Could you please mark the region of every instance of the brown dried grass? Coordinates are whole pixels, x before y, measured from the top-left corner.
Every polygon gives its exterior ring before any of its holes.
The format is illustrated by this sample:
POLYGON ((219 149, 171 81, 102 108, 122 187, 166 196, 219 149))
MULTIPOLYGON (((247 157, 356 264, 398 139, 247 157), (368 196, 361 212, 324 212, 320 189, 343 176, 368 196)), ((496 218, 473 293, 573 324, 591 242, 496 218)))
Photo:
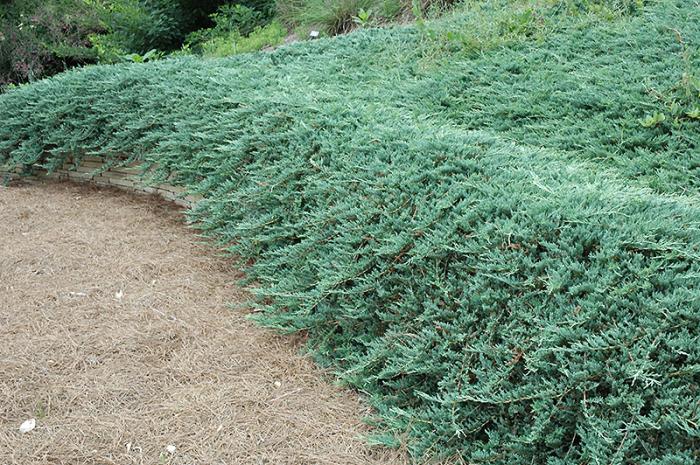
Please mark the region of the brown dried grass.
POLYGON ((0 189, 0 464, 272 464, 407 464, 404 453, 369 447, 359 437, 368 431, 360 419, 369 413, 355 394, 333 385, 329 377, 298 352, 302 340, 279 337, 252 325, 241 311, 231 310, 227 304, 246 301, 245 291, 235 285, 236 272, 228 261, 199 243, 195 234, 183 226, 181 214, 171 205, 155 199, 74 184, 40 184, 0 189), (18 432, 19 425, 27 418, 37 418, 37 429, 25 435, 18 432), (178 447, 174 455, 165 451, 170 444, 178 447))

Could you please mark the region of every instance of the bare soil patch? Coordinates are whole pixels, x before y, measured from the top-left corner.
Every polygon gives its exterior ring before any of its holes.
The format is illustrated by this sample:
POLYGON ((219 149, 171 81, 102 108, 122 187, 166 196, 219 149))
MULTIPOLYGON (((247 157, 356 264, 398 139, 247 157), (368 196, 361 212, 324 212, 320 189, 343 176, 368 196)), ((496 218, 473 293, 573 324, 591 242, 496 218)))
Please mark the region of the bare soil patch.
POLYGON ((195 233, 185 227, 177 208, 158 200, 93 187, 50 183, 0 189, 0 465, 26 464, 406 464, 403 453, 368 447, 360 437, 368 431, 360 419, 369 413, 355 394, 335 386, 327 375, 299 353, 300 339, 282 338, 248 323, 244 311, 231 309, 228 304, 245 301, 245 291, 235 285, 236 272, 229 261, 200 243, 195 233), (26 435, 19 432, 21 422, 36 417, 37 427, 26 435))

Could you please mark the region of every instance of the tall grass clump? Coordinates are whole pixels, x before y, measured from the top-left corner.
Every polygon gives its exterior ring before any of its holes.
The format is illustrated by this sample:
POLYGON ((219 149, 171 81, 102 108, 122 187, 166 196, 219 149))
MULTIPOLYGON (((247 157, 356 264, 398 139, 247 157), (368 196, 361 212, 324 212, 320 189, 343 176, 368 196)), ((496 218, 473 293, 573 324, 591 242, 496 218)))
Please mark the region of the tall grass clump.
POLYGON ((503 19, 503 8, 460 10, 455 17, 403 28, 365 30, 333 39, 294 44, 264 53, 208 60, 187 57, 144 64, 89 67, 16 89, 0 97, 0 165, 56 168, 69 156, 101 155, 115 164, 143 161, 145 183, 166 179, 204 197, 191 214, 191 220, 243 265, 255 296, 256 320, 281 331, 307 333, 309 350, 320 363, 333 367, 342 380, 364 393, 376 409, 377 443, 406 446, 417 462, 433 457, 471 464, 583 464, 692 465, 700 459, 700 120, 692 115, 697 101, 693 79, 699 69, 700 8, 680 0, 645 4, 641 10, 613 16, 547 9, 543 34, 514 34, 504 43, 479 49, 447 36, 479 18, 503 19))
POLYGON ((276 12, 279 19, 290 28, 305 31, 309 29, 317 29, 328 35, 343 34, 355 29, 359 26, 380 25, 421 18, 426 14, 433 16, 448 10, 455 2, 451 0, 278 0, 276 4, 276 12))

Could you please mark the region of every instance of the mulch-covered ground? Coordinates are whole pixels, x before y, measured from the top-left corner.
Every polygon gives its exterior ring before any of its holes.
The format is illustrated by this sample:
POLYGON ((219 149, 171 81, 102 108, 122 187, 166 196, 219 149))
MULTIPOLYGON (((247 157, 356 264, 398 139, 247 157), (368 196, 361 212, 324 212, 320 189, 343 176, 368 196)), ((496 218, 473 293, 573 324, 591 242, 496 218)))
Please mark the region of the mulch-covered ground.
POLYGON ((368 431, 360 419, 369 413, 354 394, 333 385, 332 379, 299 354, 301 340, 280 337, 255 326, 245 319, 245 310, 230 305, 245 301, 245 291, 235 285, 236 272, 229 261, 201 243, 174 206, 155 199, 70 184, 27 184, 0 189, 0 464, 202 464, 405 464, 403 453, 370 448, 359 437, 368 431), (21 434, 20 425, 27 419, 36 419, 36 428, 21 434))

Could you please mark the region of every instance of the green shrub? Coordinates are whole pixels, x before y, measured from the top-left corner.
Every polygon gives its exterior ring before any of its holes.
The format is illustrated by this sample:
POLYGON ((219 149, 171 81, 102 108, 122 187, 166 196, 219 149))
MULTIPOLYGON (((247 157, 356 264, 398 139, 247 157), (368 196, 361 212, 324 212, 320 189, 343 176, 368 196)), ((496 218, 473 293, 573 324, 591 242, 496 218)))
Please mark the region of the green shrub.
POLYGON ((224 36, 216 36, 199 45, 202 55, 209 57, 223 57, 243 53, 257 51, 283 43, 287 31, 278 22, 274 21, 264 26, 258 26, 246 36, 235 30, 224 36))
POLYGON ((182 59, 76 70, 8 92, 0 100, 0 164, 59 167, 67 156, 102 155, 119 164, 142 159, 148 182, 166 178, 204 196, 191 219, 246 265, 262 323, 286 332, 306 331, 311 352, 370 398, 385 433, 376 442, 405 442, 414 457, 452 455, 457 463, 538 464, 693 465, 700 459, 700 120, 690 117, 639 124, 644 115, 665 112, 672 101, 680 102, 699 64, 693 52, 700 39, 700 9, 680 0, 649 4, 641 13, 600 20, 579 14, 533 42, 528 36, 477 53, 447 46, 437 56, 425 31, 474 21, 475 10, 462 11, 463 18, 416 27, 364 30, 334 39, 295 44, 262 54, 247 54, 221 60, 182 59))
POLYGON ((92 40, 102 62, 110 63, 121 60, 123 56, 134 53, 142 55, 151 50, 168 51, 180 48, 188 34, 193 31, 211 26, 210 14, 225 0, 210 0, 199 2, 188 0, 90 0, 99 9, 108 34, 92 36, 92 40))
MULTIPOLYGON (((196 31, 188 35, 185 44, 186 48, 197 53, 202 53, 205 45, 209 55, 220 56, 226 56, 222 49, 234 47, 236 42, 240 42, 244 38, 265 25, 268 21, 265 15, 258 11, 240 4, 227 4, 219 8, 216 13, 210 15, 215 27, 196 31), (221 53, 216 51, 221 48, 221 53)), ((261 33, 257 30, 256 34, 261 33)))
POLYGON ((202 3, 183 0, 175 2, 160 0, 106 0, 101 4, 103 15, 109 34, 92 36, 92 40, 101 62, 110 63, 122 61, 133 54, 142 55, 152 50, 171 51, 184 45, 184 51, 201 53, 206 46, 207 54, 223 57, 225 49, 233 53, 241 53, 234 50, 254 50, 257 45, 263 46, 276 44, 278 40, 274 36, 281 29, 279 25, 266 26, 270 19, 272 4, 267 0, 252 0, 234 3, 212 0, 202 3), (253 33, 252 39, 246 38, 253 33))
POLYGON ((262 26, 265 16, 260 12, 252 8, 239 4, 228 4, 220 7, 218 11, 211 16, 215 24, 214 30, 220 30, 223 32, 230 32, 235 30, 239 31, 242 35, 246 36, 252 32, 256 27, 262 26))
POLYGON ((94 62, 96 57, 87 38, 91 34, 101 29, 95 11, 79 0, 66 0, 47 2, 28 0, 19 0, 6 4, 0 4, 0 88, 12 83, 20 83, 30 81, 62 71, 72 66, 94 62))
POLYGON ((245 0, 233 2, 235 3, 257 11, 267 18, 271 18, 274 16, 275 8, 275 0, 245 0))
POLYGON ((170 50, 176 48, 184 37, 186 15, 178 2, 151 0, 117 0, 103 3, 102 17, 109 33, 103 36, 98 36, 94 38, 95 47, 100 51, 100 59, 104 62, 110 62, 130 52, 141 54, 153 49, 162 50, 170 50))

